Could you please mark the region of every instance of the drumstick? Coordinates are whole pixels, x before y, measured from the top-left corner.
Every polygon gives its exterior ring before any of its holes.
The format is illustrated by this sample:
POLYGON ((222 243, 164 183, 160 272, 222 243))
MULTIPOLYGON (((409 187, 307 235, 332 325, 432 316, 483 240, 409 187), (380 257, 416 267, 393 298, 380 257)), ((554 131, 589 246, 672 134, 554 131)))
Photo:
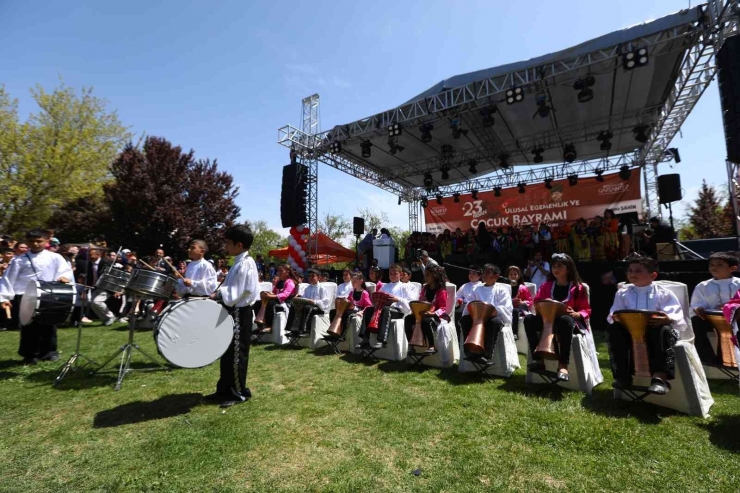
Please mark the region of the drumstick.
POLYGON ((153 271, 155 271, 157 270, 145 262, 143 260, 139 259, 138 261, 146 267, 153 271))
POLYGON ((176 268, 165 258, 162 259, 165 261, 165 262, 173 271, 180 279, 184 279, 184 275, 183 277, 176 268))

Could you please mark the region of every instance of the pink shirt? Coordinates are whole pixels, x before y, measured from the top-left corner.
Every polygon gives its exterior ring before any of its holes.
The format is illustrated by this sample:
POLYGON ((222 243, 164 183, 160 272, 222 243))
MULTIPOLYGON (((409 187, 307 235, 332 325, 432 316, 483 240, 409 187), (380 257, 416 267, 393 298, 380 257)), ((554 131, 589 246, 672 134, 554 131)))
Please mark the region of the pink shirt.
POLYGON ((280 303, 284 303, 288 299, 293 297, 297 291, 297 286, 292 279, 287 279, 284 283, 282 290, 278 289, 277 285, 273 287, 273 294, 276 294, 278 299, 280 303))

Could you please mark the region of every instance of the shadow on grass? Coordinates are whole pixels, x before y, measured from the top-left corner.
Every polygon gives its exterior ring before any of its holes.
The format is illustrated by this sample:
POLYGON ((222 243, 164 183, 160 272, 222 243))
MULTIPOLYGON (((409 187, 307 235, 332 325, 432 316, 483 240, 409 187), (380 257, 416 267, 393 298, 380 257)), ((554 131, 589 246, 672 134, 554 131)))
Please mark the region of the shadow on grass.
POLYGON ((202 400, 202 393, 188 393, 164 396, 153 401, 138 401, 126 404, 97 413, 94 418, 93 428, 106 428, 155 420, 186 414, 202 400))
POLYGON ((382 360, 382 361, 377 368, 381 371, 385 373, 406 372, 410 370, 410 365, 407 364, 406 361, 394 361, 382 360))
POLYGON ((287 344, 281 345, 274 344, 263 347, 265 351, 289 351, 302 350, 306 348, 299 346, 295 346, 287 344))
POLYGON ((737 438, 740 434, 740 416, 734 415, 719 415, 712 418, 711 422, 698 424, 700 427, 706 429, 710 434, 709 438, 711 443, 718 448, 734 453, 740 453, 740 439, 737 438))
POLYGON ((529 397, 537 397, 550 399, 552 401, 559 401, 563 399, 564 392, 572 392, 559 386, 545 383, 526 383, 526 374, 516 373, 504 381, 499 387, 499 389, 529 397))
POLYGON ((710 388, 711 393, 714 395, 740 395, 740 389, 737 382, 733 380, 727 379, 725 380, 715 379, 708 380, 710 388))
MULTIPOLYGON (((66 391, 73 390, 80 390, 108 386, 113 386, 117 378, 117 374, 98 374, 91 376, 87 367, 83 369, 77 369, 68 373, 58 386, 52 388, 56 390, 66 391)), ((41 385, 52 385, 59 374, 60 374, 61 368, 52 369, 35 372, 25 376, 25 380, 41 385)))
POLYGON ((614 398, 612 389, 607 387, 603 384, 593 389, 591 396, 585 395, 581 402, 583 408, 588 410, 595 414, 615 418, 634 418, 644 424, 659 424, 664 416, 682 415, 678 411, 644 402, 634 402, 614 398))

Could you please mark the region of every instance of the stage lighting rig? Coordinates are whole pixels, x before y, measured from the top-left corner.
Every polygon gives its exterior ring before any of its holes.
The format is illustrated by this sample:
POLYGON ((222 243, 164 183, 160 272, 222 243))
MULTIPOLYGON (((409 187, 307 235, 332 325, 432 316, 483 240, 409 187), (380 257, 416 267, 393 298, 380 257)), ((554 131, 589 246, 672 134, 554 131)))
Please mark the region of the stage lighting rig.
POLYGON ((494 190, 494 195, 495 197, 499 197, 501 196, 501 192, 502 188, 497 186, 498 187, 494 187, 493 192, 494 190))
POLYGON ((477 200, 478 198, 478 191, 476 190, 472 190, 471 193, 473 200, 477 200))
POLYGON ((396 123, 388 127, 388 132, 389 136, 396 137, 401 135, 402 133, 402 127, 400 124, 396 123))
POLYGON ((363 158, 370 158, 372 150, 371 152, 372 143, 369 141, 365 141, 360 144, 361 150, 361 154, 363 158))
POLYGON ((520 87, 515 87, 506 91, 506 102, 510 105, 518 103, 523 101, 524 97, 524 90, 520 87))
POLYGON ((402 203, 402 199, 400 195, 398 198, 398 205, 400 206, 402 203))
POLYGON ((453 202, 455 203, 459 203, 460 201, 460 194, 458 193, 454 193, 453 196, 453 202))
POLYGON ((431 123, 425 123, 420 126, 421 138, 421 142, 428 143, 432 141, 432 137, 431 132, 434 128, 431 123))
POLYGON ((541 92, 536 95, 535 100, 537 107, 533 119, 538 115, 542 118, 547 118, 550 113, 550 107, 548 101, 547 95, 541 92))
POLYGON ((631 171, 629 167, 630 166, 625 165, 621 167, 620 166, 619 177, 624 181, 626 181, 630 179, 631 175, 631 171))
POLYGON ((671 159, 677 164, 681 162, 681 160, 679 152, 677 148, 667 148, 665 152, 665 156, 670 159, 671 159))
POLYGON ((436 202, 441 205, 443 202, 443 196, 439 194, 437 195, 436 196, 436 202))
POLYGON ((525 188, 526 184, 525 182, 520 182, 518 185, 518 193, 521 194, 525 194, 526 192, 525 188))
POLYGON ((335 154, 339 154, 341 151, 342 147, 340 142, 333 142, 330 147, 330 149, 331 153, 335 154))
POLYGON ((508 160, 510 157, 507 153, 503 153, 499 155, 500 162, 499 165, 501 169, 508 169, 510 166, 508 160))
POLYGON ((649 61, 648 49, 644 47, 623 54, 622 56, 623 66, 625 70, 630 70, 647 65, 649 61))
POLYGON ((578 183, 578 175, 574 174, 570 175, 569 174, 567 178, 570 186, 576 186, 578 183))
POLYGON ((641 143, 646 143, 649 139, 649 135, 650 127, 646 125, 639 125, 635 127, 634 126, 633 130, 635 140, 641 143))
POLYGON ((424 179, 423 182, 424 186, 427 190, 428 192, 432 187, 433 181, 432 176, 430 172, 426 172, 424 175, 424 179))
POLYGON ((469 130, 463 129, 460 126, 460 122, 458 119, 454 119, 451 123, 452 134, 453 138, 457 140, 458 139, 463 135, 467 136, 469 130))
POLYGON ((603 182, 604 180, 603 176, 604 170, 599 168, 594 171, 596 176, 595 179, 599 182, 603 182))
POLYGON ((536 148, 531 151, 534 156, 533 161, 536 164, 542 163, 544 160, 542 154, 545 150, 541 147, 537 147, 539 148, 536 148))
POLYGON ((546 178, 544 181, 544 185, 546 189, 552 189, 552 183, 553 179, 551 178, 546 178))
POLYGON ((468 169, 469 173, 473 174, 477 174, 477 161, 475 160, 470 160, 468 163, 468 169))
POLYGON ((603 131, 598 134, 597 140, 601 142, 600 147, 601 151, 607 151, 611 150, 612 146, 611 140, 613 137, 613 133, 610 131, 603 131))
POLYGON ((491 106, 480 109, 480 113, 482 117, 482 123, 483 127, 488 128, 493 127, 495 123, 495 120, 493 116, 497 111, 495 104, 491 106))
POLYGON ((389 148, 390 152, 392 155, 396 155, 397 152, 403 152, 406 148, 398 144, 398 138, 394 136, 389 136, 388 143, 389 148))
POLYGON ((573 163, 576 159, 577 157, 577 153, 574 145, 572 144, 567 144, 563 149, 563 156, 565 161, 569 163, 573 163))
POLYGON ((575 90, 579 91, 577 98, 580 103, 584 103, 588 102, 592 100, 594 96, 593 90, 589 88, 595 85, 595 78, 590 75, 577 79, 573 86, 575 90))
POLYGON ((450 176, 449 175, 449 169, 445 167, 441 169, 441 179, 444 180, 449 180, 450 176))
POLYGON ((422 197, 420 201, 420 205, 424 208, 426 208, 428 204, 428 201, 426 197, 422 197))

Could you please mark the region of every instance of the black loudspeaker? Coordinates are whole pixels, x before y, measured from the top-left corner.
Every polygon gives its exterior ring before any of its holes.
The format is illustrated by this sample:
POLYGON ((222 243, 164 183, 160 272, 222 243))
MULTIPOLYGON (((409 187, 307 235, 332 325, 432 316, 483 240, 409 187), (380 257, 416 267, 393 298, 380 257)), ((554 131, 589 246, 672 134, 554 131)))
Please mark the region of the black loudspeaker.
POLYGON ((723 119, 727 153, 727 159, 734 163, 740 163, 740 36, 736 35, 726 39, 722 47, 717 54, 718 76, 718 81, 723 119))
POLYGON ((356 235, 360 235, 364 234, 365 229, 364 226, 364 218, 358 217, 354 217, 353 220, 353 234, 356 235))
POLYGON ((658 175, 658 186, 659 204, 666 204, 682 200, 681 182, 679 174, 658 175))
POLYGON ((291 164, 283 167, 283 169, 280 209, 282 227, 292 227, 307 223, 308 177, 308 169, 305 165, 297 164, 291 164))

